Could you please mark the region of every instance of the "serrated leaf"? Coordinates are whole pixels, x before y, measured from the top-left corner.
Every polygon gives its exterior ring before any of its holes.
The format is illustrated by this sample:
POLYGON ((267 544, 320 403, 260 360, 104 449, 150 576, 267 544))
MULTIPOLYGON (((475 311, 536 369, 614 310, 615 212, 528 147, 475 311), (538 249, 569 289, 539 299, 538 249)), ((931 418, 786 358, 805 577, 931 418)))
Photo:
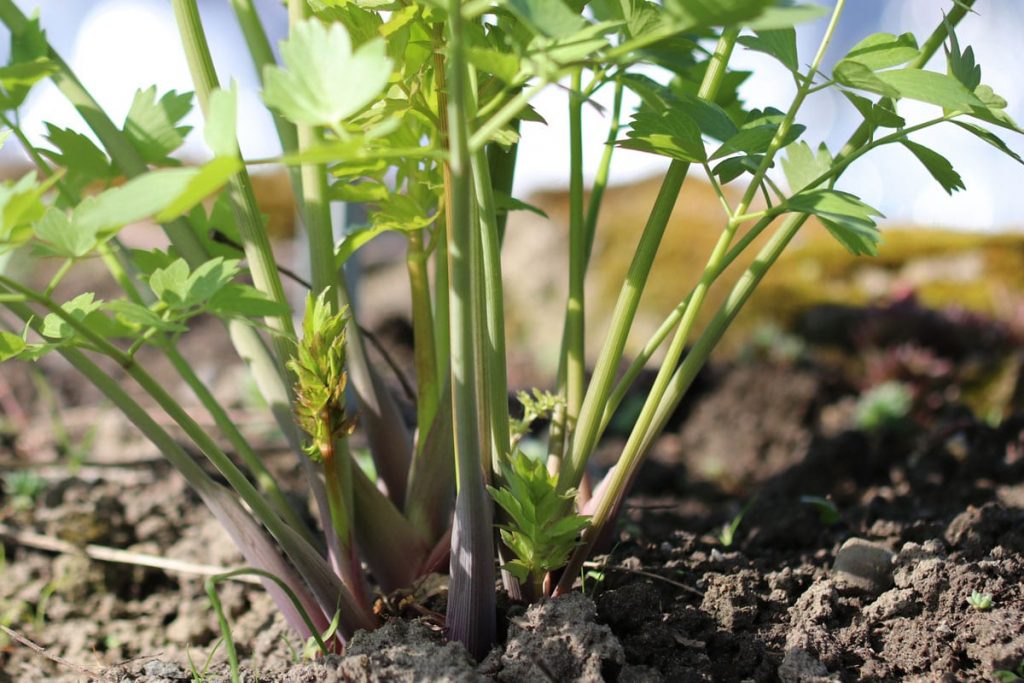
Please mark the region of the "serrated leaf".
POLYGON ((154 215, 154 219, 158 222, 167 222, 187 213, 202 201, 217 192, 236 174, 244 168, 243 162, 236 156, 223 156, 212 159, 198 169, 188 169, 195 171, 176 197, 154 215))
POLYGON ((216 89, 210 94, 207 119, 204 128, 204 139, 215 157, 236 157, 239 153, 236 133, 237 111, 237 90, 236 85, 233 81, 229 89, 216 89))
POLYGON ((712 173, 718 178, 720 183, 726 184, 746 173, 755 173, 763 160, 764 155, 742 155, 728 158, 720 162, 712 169, 712 173))
POLYGON ((496 189, 493 191, 495 209, 499 212, 522 211, 528 211, 545 218, 549 217, 543 210, 536 206, 527 202, 518 199, 501 190, 496 189))
POLYGON ((744 35, 739 37, 737 42, 751 50, 763 53, 775 58, 791 71, 795 72, 799 71, 799 61, 795 30, 791 27, 782 29, 758 31, 754 36, 744 35))
POLYGON ((658 113, 642 111, 634 114, 627 140, 620 140, 616 144, 622 147, 656 154, 688 162, 703 162, 707 159, 700 130, 696 123, 685 114, 668 112, 658 113))
MULTIPOLYGON (((104 302, 95 300, 95 295, 91 292, 86 292, 63 304, 61 308, 73 318, 82 323, 98 334, 107 337, 116 337, 128 335, 131 330, 117 323, 106 316, 99 310, 104 302)), ((77 334, 73 327, 59 316, 51 313, 44 318, 41 332, 43 336, 54 339, 69 340, 73 339, 77 334)))
POLYGON ((33 85, 57 72, 59 67, 56 63, 45 57, 40 57, 31 61, 13 64, 0 68, 0 109, 7 110, 14 110, 21 106, 33 85))
POLYGON ((885 69, 905 64, 918 56, 919 51, 916 39, 912 33, 905 33, 898 36, 890 33, 876 33, 865 38, 855 45, 844 58, 864 65, 873 70, 885 69))
MULTIPOLYGON (((761 154, 767 151, 779 128, 777 123, 754 125, 747 124, 727 140, 711 155, 710 159, 715 160, 737 152, 743 152, 749 154, 761 154)), ((782 143, 783 146, 798 138, 805 131, 805 126, 798 124, 792 124, 782 143)))
POLYGON ((789 211, 811 214, 817 216, 833 236, 854 255, 877 255, 877 246, 880 241, 880 235, 873 218, 882 215, 879 211, 861 201, 854 195, 837 190, 814 189, 801 192, 789 198, 786 203, 789 211))
POLYGON ((949 42, 949 48, 944 48, 947 56, 948 72, 966 86, 969 90, 973 91, 981 84, 981 67, 976 62, 973 50, 970 46, 962 53, 954 29, 944 18, 947 28, 947 34, 949 42))
POLYGON ((115 175, 110 161, 104 152, 89 138, 73 130, 60 128, 46 122, 47 131, 46 138, 58 151, 39 150, 67 171, 66 183, 79 190, 90 182, 99 181, 105 183, 115 175))
POLYGON ((186 306, 195 306, 203 303, 228 284, 239 272, 239 260, 216 257, 201 264, 188 276, 182 303, 186 306))
POLYGON ((0 331, 0 362, 16 357, 24 351, 26 347, 26 342, 19 335, 4 331, 0 331))
POLYGON ((908 140, 900 141, 925 167, 929 173, 943 188, 950 195, 956 191, 966 189, 961 177, 955 170, 950 162, 942 155, 927 147, 908 140))
POLYGON ((89 229, 73 225, 64 210, 52 207, 33 227, 36 237, 46 243, 54 255, 72 259, 80 258, 90 252, 97 244, 96 232, 89 229))
POLYGON ((795 193, 810 187, 810 183, 831 169, 832 157, 824 143, 820 145, 817 153, 813 152, 809 145, 802 141, 797 141, 786 148, 787 154, 782 159, 781 164, 791 190, 795 193))
POLYGON ((332 126, 360 111, 373 101, 386 86, 391 75, 392 63, 387 57, 385 42, 378 38, 367 41, 353 52, 350 36, 343 24, 333 23, 329 27, 317 20, 306 20, 295 23, 290 37, 280 45, 284 68, 271 65, 264 70, 264 99, 269 106, 279 111, 291 121, 302 124, 332 126))
POLYGON ((178 165, 176 161, 169 159, 168 155, 182 145, 191 127, 177 125, 192 109, 192 93, 178 93, 173 90, 156 99, 156 85, 144 90, 137 90, 123 127, 125 133, 147 163, 158 165, 178 165))

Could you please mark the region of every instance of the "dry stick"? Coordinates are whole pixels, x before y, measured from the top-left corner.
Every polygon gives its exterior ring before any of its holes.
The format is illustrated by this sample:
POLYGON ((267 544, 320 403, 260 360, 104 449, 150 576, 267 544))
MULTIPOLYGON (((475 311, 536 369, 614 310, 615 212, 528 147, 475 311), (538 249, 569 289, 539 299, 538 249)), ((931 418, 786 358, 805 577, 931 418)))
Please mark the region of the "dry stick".
MULTIPOLYGON (((73 555, 84 555, 93 560, 154 568, 170 573, 205 576, 211 576, 227 572, 232 570, 221 567, 190 562, 92 544, 80 547, 62 540, 40 534, 15 529, 4 524, 0 524, 0 536, 22 546, 45 551, 73 555)), ((249 576, 232 577, 234 581, 259 585, 259 579, 249 576)))
POLYGON ((640 576, 663 582, 700 597, 704 598, 704 592, 685 584, 651 572, 623 567, 611 566, 598 562, 585 562, 582 566, 588 569, 597 569, 601 571, 610 571, 640 576))
POLYGON ((88 676, 94 679, 100 679, 103 675, 103 671, 98 669, 88 667, 72 662, 50 652, 20 633, 4 625, 0 624, 0 630, 9 637, 27 647, 42 656, 62 666, 88 676))

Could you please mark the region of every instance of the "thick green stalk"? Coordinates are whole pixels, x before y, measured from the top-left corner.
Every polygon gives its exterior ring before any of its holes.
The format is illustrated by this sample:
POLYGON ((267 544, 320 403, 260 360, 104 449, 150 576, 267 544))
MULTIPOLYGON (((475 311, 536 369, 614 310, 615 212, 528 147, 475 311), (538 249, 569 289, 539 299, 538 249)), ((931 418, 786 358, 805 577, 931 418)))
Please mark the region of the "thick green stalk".
POLYGON ((326 488, 331 518, 331 526, 338 544, 333 559, 335 571, 364 610, 372 611, 369 588, 356 551, 353 485, 352 480, 353 463, 346 436, 342 437, 331 443, 320 444, 326 488))
MULTIPOLYGON (((639 301, 661 240, 690 165, 680 161, 673 161, 669 167, 632 261, 612 314, 610 330, 595 366, 594 373, 583 401, 569 455, 559 473, 559 490, 566 491, 579 485, 585 464, 597 442, 598 431, 606 402, 638 307, 639 301)), ((739 31, 730 30, 721 37, 710 60, 698 94, 701 99, 713 100, 722 81, 739 31)))
POLYGON ((422 450, 426 434, 436 414, 440 398, 440 384, 436 361, 436 352, 434 342, 434 321, 426 254, 423 243, 424 235, 422 231, 414 231, 407 234, 407 267, 412 297, 412 315, 414 346, 414 357, 417 385, 417 423, 419 436, 416 458, 422 450))
POLYGON ((453 395, 453 420, 455 437, 457 493, 450 566, 451 575, 447 617, 449 637, 463 643, 472 655, 481 659, 494 643, 496 632, 492 506, 485 490, 481 455, 490 451, 491 442, 478 418, 478 402, 486 399, 478 394, 475 312, 478 308, 475 297, 480 294, 474 281, 478 276, 479 259, 475 258, 473 246, 472 174, 467 113, 470 97, 467 91, 467 59, 459 0, 449 0, 448 9, 447 109, 451 195, 448 243, 451 340, 451 372, 453 395))
MULTIPOLYGON (((497 144, 487 145, 487 156, 493 190, 503 193, 507 196, 512 196, 518 149, 518 141, 506 149, 497 144)), ((497 227, 499 244, 503 243, 505 235, 509 211, 500 211, 497 216, 497 227)), ((520 129, 520 120, 516 119, 512 122, 510 127, 518 136, 520 129)))
POLYGON ((610 166, 620 128, 622 104, 624 88, 621 79, 615 81, 610 127, 603 153, 596 172, 586 215, 584 234, 586 239, 585 252, 584 271, 588 267, 596 232, 596 228, 604 193, 608 183, 610 171, 610 166))

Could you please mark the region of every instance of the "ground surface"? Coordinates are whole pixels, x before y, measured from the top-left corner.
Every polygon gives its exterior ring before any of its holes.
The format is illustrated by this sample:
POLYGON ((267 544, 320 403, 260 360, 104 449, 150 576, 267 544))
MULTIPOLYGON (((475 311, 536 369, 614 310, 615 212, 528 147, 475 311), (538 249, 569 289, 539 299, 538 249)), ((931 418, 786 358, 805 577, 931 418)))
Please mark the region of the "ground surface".
MULTIPOLYGON (((1011 410, 981 422, 962 404, 961 368, 977 368, 977 358, 961 348, 933 348, 944 337, 931 329, 931 339, 890 339, 883 314, 870 354, 862 346, 841 354, 777 353, 788 340, 775 339, 762 354, 707 372, 673 429, 659 442, 629 504, 616 545, 587 568, 583 593, 533 607, 508 606, 503 612, 503 642, 483 663, 473 663, 457 645, 444 645, 434 625, 400 620, 352 641, 347 657, 305 663, 260 588, 235 582, 219 589, 251 681, 477 681, 982 681, 1024 661, 1024 415, 1011 410), (857 429, 856 396, 885 374, 901 378, 912 391, 913 405, 907 417, 874 432, 857 429), (742 512, 733 542, 724 546, 720 530, 742 512), (968 604, 973 590, 991 597, 984 611, 968 604)), ((58 664, 9 639, 0 648, 0 681, 86 681, 90 670, 115 681, 189 681, 190 657, 200 675, 219 634, 199 577, 42 551, 6 538, 0 586, 0 621, 76 667, 58 664)), ((146 444, 102 409, 81 407, 64 411, 72 445, 92 426, 96 432, 77 476, 38 462, 67 454, 67 444, 55 451, 48 420, 32 417, 2 455, 6 470, 32 462, 45 487, 33 505, 15 505, 10 492, 0 502, 5 529, 83 544, 124 548, 222 567, 240 562, 224 535, 181 481, 146 444)), ((225 680, 223 652, 217 651, 204 680, 225 680)), ((622 446, 613 436, 601 448, 605 462, 622 446)), ((271 456, 277 468, 287 467, 288 456, 271 456)))

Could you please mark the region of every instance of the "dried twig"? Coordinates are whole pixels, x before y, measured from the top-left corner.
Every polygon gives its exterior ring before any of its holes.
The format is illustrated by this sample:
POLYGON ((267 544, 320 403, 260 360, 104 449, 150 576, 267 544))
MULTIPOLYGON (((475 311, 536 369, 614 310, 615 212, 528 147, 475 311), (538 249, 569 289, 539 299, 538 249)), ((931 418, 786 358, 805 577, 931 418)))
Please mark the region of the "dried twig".
POLYGON ((90 677, 94 679, 100 679, 104 673, 101 670, 89 667, 72 662, 48 651, 44 648, 23 635, 6 626, 0 624, 0 630, 9 637, 40 655, 54 662, 59 665, 90 677))
POLYGON ((603 571, 612 571, 640 576, 660 581, 673 586, 697 596, 704 598, 704 593, 697 589, 682 583, 657 574, 652 572, 641 570, 609 565, 597 562, 586 562, 583 566, 589 569, 597 569, 603 571))
MULTIPOLYGON (((155 568, 170 573, 205 576, 210 576, 227 572, 232 569, 163 557, 92 544, 80 547, 68 542, 45 535, 15 529, 0 523, 0 536, 20 545, 36 549, 55 553, 84 555, 94 560, 155 568)), ((232 580, 253 584, 260 584, 257 578, 249 576, 237 576, 232 580)))

